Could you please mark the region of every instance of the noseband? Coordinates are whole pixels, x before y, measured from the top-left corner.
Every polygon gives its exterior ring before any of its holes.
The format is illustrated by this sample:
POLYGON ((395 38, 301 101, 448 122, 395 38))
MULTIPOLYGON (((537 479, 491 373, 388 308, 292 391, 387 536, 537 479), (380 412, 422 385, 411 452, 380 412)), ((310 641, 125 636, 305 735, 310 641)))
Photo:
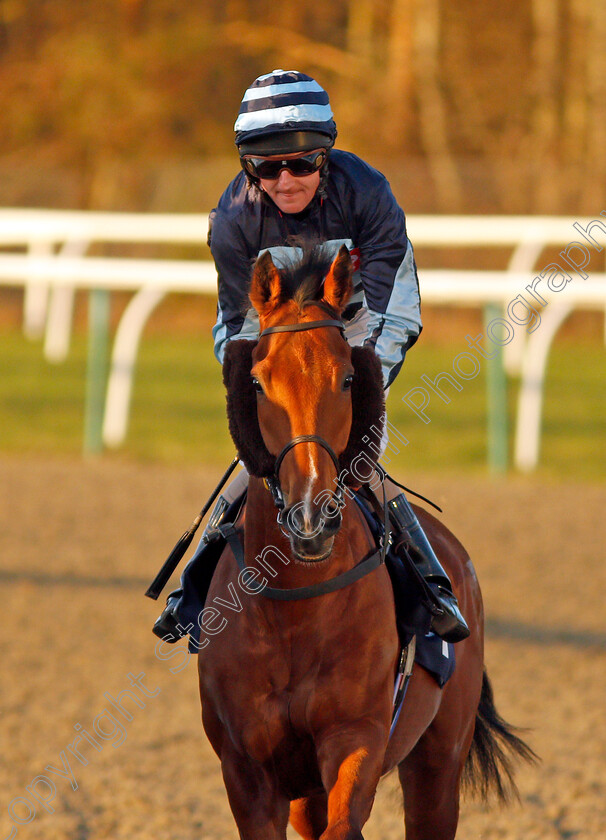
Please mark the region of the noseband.
MULTIPOLYGON (((339 459, 330 445, 319 435, 299 435, 286 444, 276 458, 273 475, 266 477, 266 483, 271 493, 275 504, 279 511, 278 516, 278 524, 282 525, 282 513, 285 507, 284 495, 279 482, 279 471, 286 454, 297 445, 303 443, 315 443, 322 447, 329 455, 336 469, 337 481, 336 480, 337 489, 334 495, 336 504, 341 508, 342 504, 344 489, 340 479, 340 470, 339 459)), ((335 327, 339 329, 344 339, 344 326, 341 320, 334 319, 320 320, 270 327, 263 330, 259 335, 259 339, 270 334, 305 331, 325 327, 335 327)))

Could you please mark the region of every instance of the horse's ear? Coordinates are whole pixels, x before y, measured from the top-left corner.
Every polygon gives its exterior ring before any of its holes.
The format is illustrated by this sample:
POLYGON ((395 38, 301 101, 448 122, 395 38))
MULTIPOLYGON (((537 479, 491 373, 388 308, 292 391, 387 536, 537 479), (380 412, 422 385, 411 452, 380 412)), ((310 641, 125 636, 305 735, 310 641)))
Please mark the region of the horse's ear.
POLYGON ((324 292, 323 299, 340 314, 347 304, 351 296, 353 290, 352 279, 353 268, 350 253, 346 246, 342 245, 337 256, 333 262, 324 283, 324 292))
POLYGON ((255 261, 249 294, 250 302, 260 317, 276 306, 280 300, 281 284, 280 274, 273 262, 270 251, 266 251, 255 261))

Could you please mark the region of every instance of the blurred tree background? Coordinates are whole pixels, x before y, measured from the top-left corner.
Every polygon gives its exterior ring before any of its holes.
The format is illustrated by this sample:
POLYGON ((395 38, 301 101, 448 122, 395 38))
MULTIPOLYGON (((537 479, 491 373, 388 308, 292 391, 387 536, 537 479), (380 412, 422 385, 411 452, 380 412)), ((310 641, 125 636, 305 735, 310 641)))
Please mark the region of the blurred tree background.
POLYGON ((474 212, 594 214, 605 206, 606 173, 606 3, 602 0, 456 0, 335 0, 323 4, 303 0, 206 0, 190 3, 171 0, 0 0, 0 202, 4 205, 182 211, 209 210, 237 167, 232 127, 243 91, 257 75, 278 67, 300 69, 314 76, 328 89, 339 129, 338 145, 361 154, 387 174, 407 212, 474 212))

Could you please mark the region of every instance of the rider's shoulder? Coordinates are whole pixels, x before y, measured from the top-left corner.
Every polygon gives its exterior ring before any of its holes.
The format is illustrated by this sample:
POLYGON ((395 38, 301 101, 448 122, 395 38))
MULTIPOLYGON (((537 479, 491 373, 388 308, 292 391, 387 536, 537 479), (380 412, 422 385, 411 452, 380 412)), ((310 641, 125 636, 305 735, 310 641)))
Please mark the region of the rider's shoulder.
POLYGON ((381 172, 354 153, 337 149, 333 149, 330 153, 330 172, 338 179, 340 178, 360 187, 365 187, 373 184, 386 183, 386 178, 381 172))
POLYGON ((216 209, 219 213, 227 215, 229 217, 236 217, 254 202, 254 195, 251 195, 251 191, 248 180, 243 171, 240 171, 227 186, 220 198, 216 209))
POLYGON ((349 202, 353 200, 357 206, 359 204, 365 206, 370 202, 382 201, 383 197, 390 195, 389 183, 383 173, 352 152, 345 152, 339 149, 332 149, 330 156, 330 162, 329 183, 331 180, 337 193, 341 195, 343 201, 349 202))
POLYGON ((231 241, 234 236, 246 238, 246 232, 258 224, 257 217, 260 213, 258 196, 254 194, 244 173, 240 172, 228 185, 211 214, 213 239, 216 243, 218 237, 224 240, 231 241))

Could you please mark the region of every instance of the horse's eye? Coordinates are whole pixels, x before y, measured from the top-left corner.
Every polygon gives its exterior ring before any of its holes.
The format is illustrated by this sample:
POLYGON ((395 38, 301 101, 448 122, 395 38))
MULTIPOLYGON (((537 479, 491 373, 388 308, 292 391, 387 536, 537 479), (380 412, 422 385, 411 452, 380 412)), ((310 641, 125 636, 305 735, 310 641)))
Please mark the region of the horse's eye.
POLYGON ((253 377, 252 380, 253 386, 256 392, 259 393, 263 393, 263 388, 261 384, 257 378, 253 377))
POLYGON ((343 383, 343 390, 347 390, 351 389, 352 384, 353 380, 353 374, 347 375, 343 383))

